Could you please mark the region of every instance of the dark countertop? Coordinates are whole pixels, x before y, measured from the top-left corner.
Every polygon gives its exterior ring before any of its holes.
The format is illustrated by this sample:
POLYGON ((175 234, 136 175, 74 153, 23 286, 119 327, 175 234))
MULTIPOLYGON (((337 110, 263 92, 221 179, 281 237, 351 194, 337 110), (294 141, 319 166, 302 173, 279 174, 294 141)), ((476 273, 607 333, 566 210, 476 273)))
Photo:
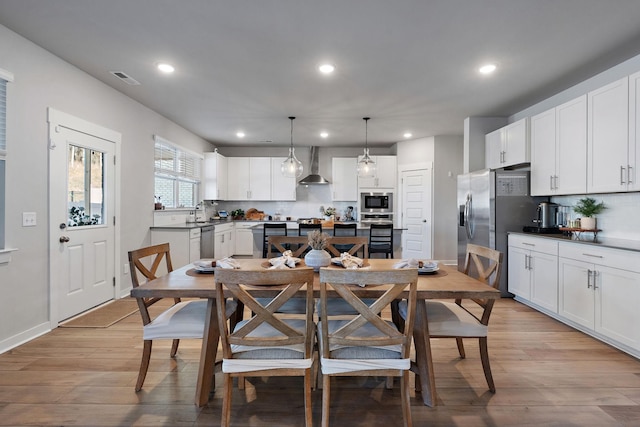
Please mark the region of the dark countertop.
MULTIPOLYGON (((356 223, 358 230, 370 230, 369 224, 356 223)), ((298 224, 295 222, 287 225, 287 230, 298 230, 298 224)), ((263 231, 262 224, 258 224, 250 228, 254 231, 263 231)), ((327 227, 323 227, 323 230, 332 230, 334 226, 329 226, 327 227)), ((394 232, 398 232, 406 229, 400 228, 394 228, 394 232)), ((282 221, 271 221, 274 222, 284 222, 282 221)))
POLYGON ((176 224, 170 224, 158 226, 151 226, 150 229, 153 230, 188 230, 196 228, 200 228, 214 225, 213 226, 221 224, 238 223, 256 223, 272 222, 277 223, 284 222, 292 224, 297 224, 297 221, 267 220, 240 220, 221 219, 217 220, 213 220, 205 222, 188 222, 176 224))
POLYGON ((634 251, 640 252, 640 241, 620 239, 604 238, 598 236, 595 242, 593 240, 593 233, 583 231, 579 240, 574 236, 570 236, 562 234, 543 234, 520 232, 510 232, 507 234, 515 234, 524 235, 532 237, 539 237, 567 242, 577 243, 596 246, 634 251))

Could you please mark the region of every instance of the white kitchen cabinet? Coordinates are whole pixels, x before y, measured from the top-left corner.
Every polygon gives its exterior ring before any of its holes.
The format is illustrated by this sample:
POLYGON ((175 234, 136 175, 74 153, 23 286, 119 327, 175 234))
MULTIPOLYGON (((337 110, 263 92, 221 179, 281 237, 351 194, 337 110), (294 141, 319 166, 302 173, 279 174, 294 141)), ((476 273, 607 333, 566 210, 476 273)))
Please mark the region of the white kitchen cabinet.
POLYGON ((508 276, 509 291, 531 302, 552 312, 557 313, 558 307, 558 242, 547 239, 518 235, 509 235, 508 254, 508 276))
POLYGON ((621 344, 640 351, 640 331, 637 327, 640 321, 640 254, 636 252, 561 242, 559 248, 559 279, 560 283, 559 314, 570 321, 611 340, 612 345, 621 344))
POLYGON ((151 244, 155 245, 169 242, 172 261, 172 265, 174 269, 179 268, 197 260, 200 259, 200 244, 201 228, 180 228, 176 229, 151 229, 151 244))
POLYGON ((273 157, 271 160, 271 190, 270 194, 271 200, 280 201, 296 201, 296 195, 297 179, 294 177, 287 177, 282 174, 281 169, 281 165, 286 159, 286 157, 273 157))
POLYGON ((640 183, 638 180, 637 168, 640 163, 640 72, 629 76, 629 140, 628 161, 626 178, 628 191, 640 191, 640 183))
POLYGON ((215 225, 215 232, 214 255, 216 259, 219 259, 233 255, 235 251, 234 232, 234 226, 233 222, 228 224, 215 225))
POLYGON ((271 200, 271 159, 268 157, 227 157, 228 168, 227 173, 228 196, 227 200, 251 200, 262 201, 271 200))
POLYGON ((530 161, 529 132, 529 118, 524 118, 502 128, 490 133, 485 136, 485 163, 487 168, 496 169, 528 162, 530 161))
POLYGON ((234 251, 236 255, 253 255, 254 242, 253 233, 251 227, 252 227, 260 223, 254 222, 250 222, 246 223, 240 222, 236 222, 235 225, 235 251, 234 251))
POLYGON ((212 152, 204 153, 204 167, 203 200, 226 200, 227 196, 227 158, 216 152, 212 152))
POLYGON ((546 195, 580 194, 586 192, 587 176, 587 97, 584 95, 532 117, 530 122, 531 132, 531 194, 535 196, 546 195))
POLYGON ((597 193, 627 191, 628 169, 630 165, 628 153, 629 145, 629 78, 626 77, 588 93, 588 112, 587 193, 597 193))
POLYGON ((358 185, 357 162, 357 158, 346 158, 334 157, 332 160, 332 177, 331 181, 332 191, 332 201, 342 201, 357 202, 358 198, 358 185))
MULTIPOLYGON (((375 177, 369 178, 358 178, 358 189, 395 189, 397 186, 397 160, 396 156, 371 156, 376 163, 376 172, 375 177)), ((360 160, 362 156, 359 156, 357 160, 360 160)))

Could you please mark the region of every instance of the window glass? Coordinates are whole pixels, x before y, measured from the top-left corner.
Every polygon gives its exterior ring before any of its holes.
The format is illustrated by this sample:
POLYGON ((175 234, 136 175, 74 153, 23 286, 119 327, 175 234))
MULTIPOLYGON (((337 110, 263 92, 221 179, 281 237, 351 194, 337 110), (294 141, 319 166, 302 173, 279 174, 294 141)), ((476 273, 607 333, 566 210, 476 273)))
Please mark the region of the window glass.
POLYGON ((165 208, 195 207, 199 200, 199 189, 202 158, 179 147, 161 138, 156 136, 154 161, 155 171, 155 203, 161 203, 165 208))
POLYGON ((104 203, 103 199, 104 189, 104 153, 79 146, 69 145, 68 160, 68 203, 68 226, 72 227, 104 224, 104 203))

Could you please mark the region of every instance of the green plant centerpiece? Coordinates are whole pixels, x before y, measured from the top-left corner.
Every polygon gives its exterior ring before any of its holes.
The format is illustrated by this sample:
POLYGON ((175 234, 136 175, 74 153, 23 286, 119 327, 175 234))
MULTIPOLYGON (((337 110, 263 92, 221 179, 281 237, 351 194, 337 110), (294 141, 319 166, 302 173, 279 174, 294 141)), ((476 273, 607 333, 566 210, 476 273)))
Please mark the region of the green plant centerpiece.
POLYGON ((320 267, 328 266, 331 262, 331 256, 325 249, 328 243, 328 234, 319 230, 314 230, 308 233, 308 242, 311 249, 305 256, 305 264, 310 267, 314 268, 315 271, 318 271, 320 267))
POLYGON ((322 207, 321 205, 320 210, 322 214, 322 215, 328 218, 335 215, 337 211, 336 208, 330 206, 325 209, 323 205, 322 207))
POLYGON ((85 211, 85 207, 71 207, 69 211, 68 224, 69 227, 72 227, 88 225, 95 225, 100 224, 100 215, 98 214, 88 215, 85 211))
POLYGON ((606 208, 603 202, 598 203, 594 198, 588 197, 584 198, 580 199, 573 209, 577 214, 581 215, 580 228, 587 230, 595 230, 597 226, 596 225, 596 220, 595 215, 600 213, 606 208))
POLYGON ((230 212, 233 220, 240 220, 244 219, 245 211, 242 209, 236 209, 230 212))

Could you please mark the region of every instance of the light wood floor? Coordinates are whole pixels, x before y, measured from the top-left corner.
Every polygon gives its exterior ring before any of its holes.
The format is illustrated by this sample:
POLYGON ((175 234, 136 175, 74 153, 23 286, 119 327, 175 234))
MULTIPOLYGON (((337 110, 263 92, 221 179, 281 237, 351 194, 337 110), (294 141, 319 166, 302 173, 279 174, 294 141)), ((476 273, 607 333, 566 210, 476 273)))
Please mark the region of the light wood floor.
MULTIPOLYGON (((415 426, 597 426, 640 425, 640 361, 511 300, 503 298, 494 308, 489 337, 490 352, 497 393, 492 394, 487 391, 475 341, 467 342, 467 359, 459 360, 453 340, 433 340, 439 407, 424 407, 419 398, 412 398, 412 413, 415 426)), ((141 320, 136 313, 107 329, 80 329, 60 328, 0 356, 0 425, 85 426, 219 426, 221 375, 216 374, 217 388, 207 407, 199 408, 193 404, 200 343, 196 340, 182 341, 176 360, 169 359, 169 343, 156 342, 149 372, 142 393, 134 392, 141 351, 141 320)), ((272 378, 267 381, 253 377, 245 390, 234 389, 232 421, 234 426, 302 426, 304 413, 300 379, 272 378)), ((387 391, 382 378, 357 379, 343 378, 332 386, 332 426, 401 426, 400 397, 398 387, 387 391)), ((321 390, 314 391, 314 423, 320 423, 321 390)))

